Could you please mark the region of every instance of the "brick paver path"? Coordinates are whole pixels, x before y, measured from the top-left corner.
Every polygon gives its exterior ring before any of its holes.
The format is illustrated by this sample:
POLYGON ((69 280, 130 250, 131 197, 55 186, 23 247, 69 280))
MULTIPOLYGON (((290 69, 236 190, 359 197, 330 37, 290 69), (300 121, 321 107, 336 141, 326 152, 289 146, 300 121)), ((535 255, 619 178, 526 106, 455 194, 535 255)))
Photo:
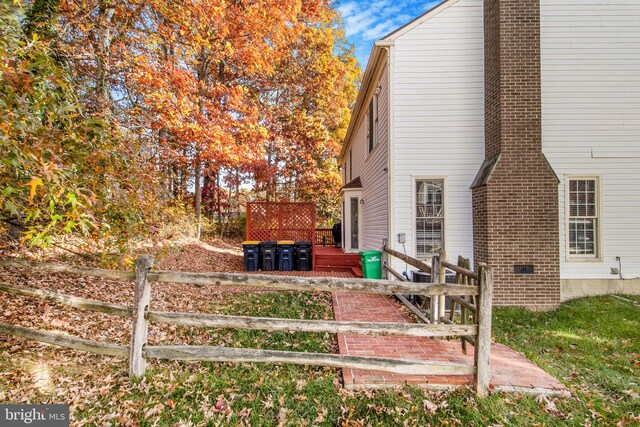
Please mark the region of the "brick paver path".
MULTIPOLYGON (((338 339, 340 354, 397 358, 410 358, 473 364, 473 346, 467 345, 469 355, 463 354, 459 340, 452 341, 419 337, 347 335, 339 334, 338 339)), ((521 354, 502 344, 494 343, 491 348, 491 387, 495 390, 527 389, 534 392, 550 391, 555 392, 565 390, 565 386, 553 377, 538 367, 521 354)), ((390 297, 379 295, 344 293, 333 293, 333 304, 335 319, 341 321, 411 322, 401 304, 390 297)), ((354 388, 361 386, 390 386, 400 384, 410 384, 436 386, 473 385, 473 376, 444 376, 404 375, 375 371, 343 369, 343 376, 345 387, 354 388)))

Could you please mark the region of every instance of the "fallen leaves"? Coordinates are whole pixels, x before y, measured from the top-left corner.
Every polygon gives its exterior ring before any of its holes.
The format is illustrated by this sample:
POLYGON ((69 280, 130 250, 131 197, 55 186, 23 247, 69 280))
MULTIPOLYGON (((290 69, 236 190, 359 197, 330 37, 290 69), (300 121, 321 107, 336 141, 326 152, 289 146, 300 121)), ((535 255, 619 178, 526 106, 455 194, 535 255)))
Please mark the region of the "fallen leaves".
POLYGON ((537 402, 541 404, 545 411, 553 415, 558 418, 565 418, 565 414, 557 409, 555 402, 546 394, 540 394, 536 399, 537 402))
POLYGON ((434 403, 427 399, 423 399, 423 408, 425 412, 431 414, 435 414, 438 409, 438 405, 434 404, 434 403))

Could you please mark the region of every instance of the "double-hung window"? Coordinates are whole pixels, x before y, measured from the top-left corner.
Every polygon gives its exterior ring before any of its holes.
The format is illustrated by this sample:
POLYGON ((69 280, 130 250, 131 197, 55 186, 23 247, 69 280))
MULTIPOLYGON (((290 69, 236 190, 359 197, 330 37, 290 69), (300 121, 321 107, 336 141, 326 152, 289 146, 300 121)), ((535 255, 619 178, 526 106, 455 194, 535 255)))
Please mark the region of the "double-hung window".
POLYGON ((598 258, 599 254, 599 244, 598 240, 599 230, 599 196, 598 179, 594 177, 569 178, 567 195, 568 203, 568 256, 578 258, 598 258))
POLYGON ((424 258, 429 257, 437 253, 440 249, 444 249, 444 180, 416 180, 416 252, 418 258, 424 258))
POLYGON ((378 142, 378 129, 379 123, 378 112, 378 108, 379 88, 378 88, 369 104, 367 116, 367 154, 371 152, 375 147, 378 142))

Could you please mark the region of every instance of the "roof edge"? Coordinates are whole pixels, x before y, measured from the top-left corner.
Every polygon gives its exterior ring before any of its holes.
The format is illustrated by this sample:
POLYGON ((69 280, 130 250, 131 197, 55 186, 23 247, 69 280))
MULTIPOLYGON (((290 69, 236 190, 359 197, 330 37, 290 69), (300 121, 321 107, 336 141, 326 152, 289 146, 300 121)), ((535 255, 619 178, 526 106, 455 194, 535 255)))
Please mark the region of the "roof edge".
POLYGON ((343 145, 340 153, 338 157, 338 162, 342 163, 351 144, 351 140, 358 118, 363 107, 363 103, 369 90, 372 78, 376 74, 381 62, 380 60, 382 52, 389 48, 393 47, 394 43, 397 38, 458 2, 460 0, 445 0, 408 23, 402 26, 375 42, 372 48, 363 77, 362 84, 358 93, 357 99, 352 111, 349 125, 343 141, 343 145))
POLYGON ((342 162, 351 143, 351 139, 361 111, 363 107, 364 100, 369 92, 372 79, 377 73, 382 63, 383 54, 387 47, 393 46, 393 42, 385 41, 376 41, 373 46, 370 54, 368 63, 363 76, 362 83, 357 96, 355 104, 351 113, 351 117, 347 131, 343 140, 343 145, 340 153, 338 157, 338 163, 342 162))
POLYGON ((381 40, 387 40, 392 41, 419 25, 436 15, 448 8, 450 6, 458 2, 460 0, 445 0, 440 3, 406 24, 400 27, 383 37, 381 40))

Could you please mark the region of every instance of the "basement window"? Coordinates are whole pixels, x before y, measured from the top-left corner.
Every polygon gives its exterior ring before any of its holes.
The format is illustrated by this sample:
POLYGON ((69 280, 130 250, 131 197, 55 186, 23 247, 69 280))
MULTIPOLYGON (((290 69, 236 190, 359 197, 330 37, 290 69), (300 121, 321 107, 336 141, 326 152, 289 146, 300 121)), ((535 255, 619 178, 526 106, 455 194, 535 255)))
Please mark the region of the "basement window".
POLYGON ((598 258, 599 248, 598 249, 599 223, 599 183, 597 178, 593 177, 568 178, 567 198, 568 204, 567 208, 568 248, 568 255, 572 258, 582 258, 593 259, 598 258))

